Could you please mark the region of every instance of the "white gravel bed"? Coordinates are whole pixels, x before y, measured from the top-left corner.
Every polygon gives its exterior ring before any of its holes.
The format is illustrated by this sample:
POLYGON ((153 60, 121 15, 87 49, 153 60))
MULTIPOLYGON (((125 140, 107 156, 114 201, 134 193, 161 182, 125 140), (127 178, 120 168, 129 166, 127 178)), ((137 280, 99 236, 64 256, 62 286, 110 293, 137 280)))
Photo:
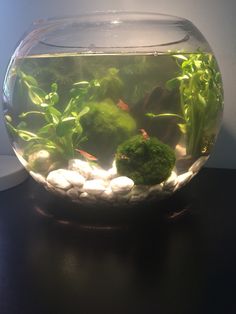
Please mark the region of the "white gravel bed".
POLYGON ((68 169, 59 169, 50 171, 46 177, 36 172, 30 171, 30 173, 35 180, 46 187, 46 189, 60 196, 66 197, 79 204, 91 204, 96 205, 96 203, 105 203, 116 206, 127 204, 135 204, 147 200, 156 199, 158 200, 166 198, 174 192, 189 182, 207 159, 204 157, 200 157, 187 172, 178 175, 176 169, 174 169, 168 179, 159 184, 151 185, 135 185, 133 180, 125 176, 119 176, 114 161, 111 168, 106 170, 88 162, 77 159, 69 160, 68 169))

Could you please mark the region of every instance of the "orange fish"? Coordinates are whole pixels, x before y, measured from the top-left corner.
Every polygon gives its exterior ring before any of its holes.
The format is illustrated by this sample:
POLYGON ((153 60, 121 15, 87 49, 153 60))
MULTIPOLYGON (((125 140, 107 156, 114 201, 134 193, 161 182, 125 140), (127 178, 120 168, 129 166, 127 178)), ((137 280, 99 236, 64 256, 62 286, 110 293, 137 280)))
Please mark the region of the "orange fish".
POLYGON ((117 104, 117 105, 121 110, 126 111, 128 112, 129 110, 129 106, 122 100, 120 98, 117 104))
POLYGON ((144 129, 140 129, 140 131, 144 140, 148 140, 149 139, 149 135, 148 134, 144 129))
POLYGON ((98 159, 94 156, 83 150, 77 149, 75 150, 80 153, 84 158, 89 160, 92 161, 97 161, 98 159))

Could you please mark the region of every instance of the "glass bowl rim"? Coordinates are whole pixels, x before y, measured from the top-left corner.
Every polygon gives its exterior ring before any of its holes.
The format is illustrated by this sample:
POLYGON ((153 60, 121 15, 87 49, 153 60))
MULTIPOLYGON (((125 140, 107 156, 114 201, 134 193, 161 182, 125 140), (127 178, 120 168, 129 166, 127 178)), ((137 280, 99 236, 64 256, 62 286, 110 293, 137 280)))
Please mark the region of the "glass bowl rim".
POLYGON ((135 16, 140 18, 143 17, 149 18, 151 21, 151 18, 155 19, 156 22, 161 22, 161 21, 167 25, 171 25, 173 24, 177 26, 178 22, 183 23, 191 23, 189 20, 183 17, 178 16, 170 14, 156 12, 144 11, 119 10, 108 10, 106 11, 87 11, 80 14, 71 15, 53 16, 46 18, 38 19, 32 22, 33 26, 38 26, 46 24, 52 24, 57 23, 68 20, 75 20, 79 21, 85 18, 92 18, 104 16, 109 16, 116 15, 120 17, 124 16, 129 17, 135 17, 135 16))
MULTIPOLYGON (((33 23, 32 27, 38 31, 43 33, 49 31, 53 31, 60 28, 64 29, 73 25, 80 26, 84 25, 89 26, 98 26, 102 25, 108 28, 111 26, 118 26, 118 32, 120 24, 126 25, 130 23, 134 25, 140 23, 151 23, 155 27, 166 27, 170 30, 178 27, 184 29, 184 33, 180 34, 179 36, 175 36, 169 40, 157 43, 154 42, 150 44, 139 45, 112 45, 112 47, 108 47, 107 45, 95 45, 94 48, 101 49, 130 49, 132 50, 136 48, 141 49, 147 48, 148 50, 164 46, 170 46, 188 41, 190 39, 190 35, 187 30, 192 23, 188 20, 184 18, 167 14, 155 12, 147 12, 115 10, 110 10, 106 11, 96 11, 86 12, 82 14, 74 15, 50 17, 46 19, 37 20, 33 23)), ((88 49, 92 46, 87 45, 69 44, 62 45, 58 43, 52 42, 45 37, 45 40, 41 39, 38 41, 43 45, 57 48, 70 49, 88 49)))

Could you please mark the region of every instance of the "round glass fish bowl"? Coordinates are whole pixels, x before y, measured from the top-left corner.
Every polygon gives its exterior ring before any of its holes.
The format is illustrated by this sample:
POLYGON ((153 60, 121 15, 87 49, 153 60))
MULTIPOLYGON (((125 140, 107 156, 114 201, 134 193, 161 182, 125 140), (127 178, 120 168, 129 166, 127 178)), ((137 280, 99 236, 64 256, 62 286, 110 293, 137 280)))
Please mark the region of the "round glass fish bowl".
POLYGON ((114 12, 109 12, 66 18, 43 20, 35 23, 19 44, 12 57, 7 72, 4 84, 4 111, 6 126, 16 155, 35 180, 49 191, 72 202, 77 206, 127 207, 165 199, 190 181, 204 164, 213 148, 219 128, 223 109, 223 94, 221 77, 216 60, 207 41, 191 22, 185 19, 161 14, 114 12))

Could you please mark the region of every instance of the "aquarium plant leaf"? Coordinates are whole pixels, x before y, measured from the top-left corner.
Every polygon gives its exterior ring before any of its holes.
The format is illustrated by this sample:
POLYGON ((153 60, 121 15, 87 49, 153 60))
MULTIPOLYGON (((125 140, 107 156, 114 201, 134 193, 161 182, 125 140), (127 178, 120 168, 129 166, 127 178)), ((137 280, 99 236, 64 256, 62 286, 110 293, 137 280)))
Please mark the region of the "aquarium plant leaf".
POLYGON ((54 107, 50 106, 52 107, 48 107, 47 111, 50 115, 55 116, 58 118, 60 118, 62 115, 60 111, 54 107))
POLYGON ((186 134, 187 128, 186 129, 186 124, 178 124, 178 126, 180 130, 183 134, 186 134))
POLYGON ((26 130, 27 126, 27 123, 25 121, 21 121, 17 126, 17 129, 26 130))
POLYGON ((60 121, 58 124, 56 128, 56 132, 57 136, 62 137, 66 135, 67 134, 71 133, 71 129, 74 125, 75 119, 74 117, 73 120, 69 119, 65 119, 64 121, 60 121))
POLYGON ((25 73, 21 71, 17 71, 17 73, 21 79, 25 84, 26 85, 29 87, 30 86, 37 86, 38 84, 36 80, 33 76, 25 74, 25 73))
POLYGON ((100 87, 100 83, 99 80, 96 79, 91 81, 90 86, 96 87, 100 87))
POLYGON ((178 78, 174 78, 166 82, 166 87, 168 90, 172 90, 179 87, 180 80, 179 82, 178 78))
POLYGON ((84 87, 82 88, 87 87, 91 84, 87 81, 81 81, 73 83, 73 87, 74 86, 84 87))
POLYGON ((35 134, 31 132, 24 130, 18 130, 17 132, 20 137, 25 141, 29 141, 37 139, 39 139, 39 137, 35 134))
POLYGON ((172 113, 164 113, 160 114, 146 113, 145 115, 148 117, 154 118, 169 117, 177 118, 183 120, 184 120, 184 117, 178 114, 172 113))
POLYGON ((54 124, 53 126, 53 123, 48 123, 50 124, 47 124, 40 128, 37 132, 38 135, 43 135, 43 134, 47 135, 50 129, 53 128, 54 124))
POLYGON ((79 135, 81 135, 83 133, 83 129, 80 123, 76 123, 76 125, 74 129, 74 134, 79 135))
POLYGON ((46 93, 40 88, 35 86, 30 86, 28 92, 29 97, 32 102, 37 105, 39 105, 44 102, 45 102, 46 93))
POLYGON ((223 102, 222 96, 223 94, 221 78, 215 59, 211 54, 199 53, 195 54, 189 54, 186 61, 185 59, 180 65, 180 74, 178 78, 183 77, 179 85, 180 99, 183 117, 184 117, 186 123, 178 125, 180 129, 186 136, 187 148, 187 153, 194 157, 198 157, 203 153, 209 153, 212 141, 212 136, 215 131, 215 126, 216 122, 212 124, 212 121, 218 121, 219 114, 222 110, 223 102))
POLYGON ((29 112, 24 112, 18 116, 20 117, 18 118, 24 118, 28 116, 29 115, 36 114, 37 116, 37 114, 41 115, 45 115, 45 113, 40 111, 27 111, 29 112))
POLYGON ((172 56, 175 57, 177 59, 183 60, 187 60, 189 59, 185 56, 183 55, 179 55, 177 54, 172 56))
POLYGON ((52 83, 51 86, 51 92, 56 93, 58 89, 58 87, 57 83, 52 83))
POLYGON ((5 120, 10 123, 12 123, 12 117, 9 115, 5 115, 5 120))
MULTIPOLYGON (((35 77, 21 71, 17 72, 18 78, 19 90, 22 90, 24 101, 30 110, 21 113, 15 120, 21 123, 17 126, 14 125, 15 121, 9 120, 9 128, 14 136, 18 136, 22 140, 27 142, 24 147, 24 156, 27 159, 38 150, 43 149, 50 149, 54 156, 64 161, 75 157, 76 153, 75 148, 80 150, 80 145, 88 140, 89 136, 86 129, 86 136, 80 120, 92 109, 87 105, 92 101, 102 101, 105 99, 114 99, 115 104, 121 95, 124 84, 119 75, 119 69, 115 67, 110 67, 104 71, 93 73, 91 81, 83 80, 77 81, 74 76, 70 83, 72 85, 66 87, 68 91, 68 96, 64 89, 61 91, 62 95, 59 100, 59 87, 62 85, 55 75, 48 86, 38 73, 30 71, 35 74, 35 77), (34 125, 35 119, 34 115, 40 117, 34 125), (37 81, 36 77, 40 77, 41 81, 37 81), (22 126, 26 120, 27 126, 22 126)), ((49 74, 47 81, 51 78, 49 74)))
POLYGON ((6 126, 9 132, 14 136, 14 135, 18 135, 18 130, 13 126, 11 122, 8 122, 6 119, 5 124, 6 122, 6 126))
POLYGON ((74 82, 72 89, 71 88, 70 93, 72 97, 73 98, 74 98, 78 100, 81 100, 88 95, 89 90, 91 86, 89 82, 85 81, 80 81, 75 83, 74 82))
POLYGON ((205 107, 207 104, 206 99, 200 94, 198 94, 198 98, 200 103, 205 107))
POLYGON ((45 96, 45 100, 50 104, 48 105, 53 105, 57 104, 59 100, 59 96, 57 92, 58 87, 57 84, 58 83, 52 83, 51 86, 51 92, 45 96))
POLYGON ((72 117, 67 117, 62 119, 62 122, 75 121, 76 118, 71 116, 72 117))
POLYGON ((209 153, 212 145, 216 127, 222 112, 223 104, 223 92, 221 78, 215 59, 211 54, 204 53, 198 52, 200 53, 184 55, 174 54, 173 57, 178 60, 179 72, 176 77, 172 78, 166 82, 166 88, 169 90, 179 90, 181 112, 180 114, 172 113, 146 113, 146 116, 151 118, 172 117, 176 117, 184 122, 177 124, 181 132, 185 135, 186 141, 186 149, 188 154, 195 158, 199 157, 201 154, 209 153))
POLYGON ((92 98, 99 100, 103 100, 107 98, 109 98, 116 102, 119 99, 124 87, 124 83, 123 82, 119 76, 119 70, 116 68, 109 68, 105 76, 104 76, 99 79, 99 83, 100 85, 97 91, 97 96, 92 98))
POLYGON ((56 105, 54 104, 58 103, 59 99, 59 97, 57 93, 56 92, 53 92, 49 93, 49 94, 45 96, 45 100, 49 102, 51 105, 56 105))
POLYGON ((65 117, 68 113, 70 114, 73 110, 75 106, 76 101, 75 100, 74 98, 71 98, 68 103, 65 109, 64 110, 63 114, 65 117))
POLYGON ((108 73, 113 76, 118 74, 119 73, 119 69, 118 69, 114 67, 108 69, 108 73))
POLYGON ((78 113, 77 118, 80 118, 89 112, 90 108, 87 106, 86 106, 78 113))

